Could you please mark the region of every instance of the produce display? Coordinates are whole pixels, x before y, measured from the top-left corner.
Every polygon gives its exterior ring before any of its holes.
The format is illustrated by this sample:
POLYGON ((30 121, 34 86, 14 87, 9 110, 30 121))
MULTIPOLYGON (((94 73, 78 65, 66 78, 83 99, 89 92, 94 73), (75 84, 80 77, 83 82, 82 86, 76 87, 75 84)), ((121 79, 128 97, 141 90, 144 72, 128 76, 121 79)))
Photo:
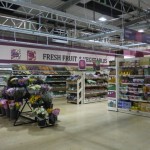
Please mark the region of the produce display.
POLYGON ((22 65, 18 64, 20 65, 16 64, 13 64, 15 65, 12 65, 13 73, 15 75, 43 75, 41 74, 46 75, 69 75, 71 74, 67 69, 66 67, 52 67, 44 65, 26 65, 20 64, 22 65))
POLYGON ((101 101, 105 99, 107 99, 107 94, 108 76, 106 73, 101 72, 98 72, 94 73, 85 73, 85 98, 84 103, 88 103, 101 101))
MULTIPOLYGON (((8 115, 6 116, 11 118, 9 119, 15 119, 15 124, 18 120, 20 116, 21 118, 22 110, 20 112, 20 108, 24 108, 25 104, 26 104, 30 105, 30 109, 32 106, 33 111, 31 112, 31 116, 36 116, 33 120, 37 121, 39 126, 46 126, 50 124, 54 125, 57 120, 57 117, 59 109, 53 109, 52 98, 50 91, 51 93, 51 87, 47 84, 45 84, 43 79, 38 76, 39 77, 31 76, 27 77, 19 76, 12 76, 8 79, 8 83, 7 86, 3 88, 1 97, 0 102, 0 106, 2 115, 8 115)), ((27 117, 25 117, 29 119, 31 118, 27 117)))
POLYGON ((18 64, 14 64, 13 66, 12 64, 13 71, 13 75, 20 76, 30 76, 34 75, 35 76, 39 76, 43 75, 45 78, 45 83, 52 87, 52 92, 53 96, 58 96, 65 95, 66 93, 66 80, 71 74, 69 70, 70 69, 72 68, 68 67, 55 67, 43 65, 30 65, 18 64))

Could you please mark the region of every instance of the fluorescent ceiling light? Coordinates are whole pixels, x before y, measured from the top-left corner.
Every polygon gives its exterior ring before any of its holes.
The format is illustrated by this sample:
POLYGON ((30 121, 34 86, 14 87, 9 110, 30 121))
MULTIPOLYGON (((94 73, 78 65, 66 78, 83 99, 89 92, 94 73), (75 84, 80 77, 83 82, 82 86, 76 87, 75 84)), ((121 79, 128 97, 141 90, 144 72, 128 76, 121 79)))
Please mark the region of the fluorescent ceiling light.
POLYGON ((106 21, 107 19, 103 17, 101 17, 97 20, 102 21, 106 21))
POLYGON ((127 55, 123 57, 125 58, 123 59, 135 58, 135 56, 127 55))
POLYGON ((139 29, 141 30, 138 30, 138 32, 142 32, 141 33, 145 31, 143 29, 139 29))

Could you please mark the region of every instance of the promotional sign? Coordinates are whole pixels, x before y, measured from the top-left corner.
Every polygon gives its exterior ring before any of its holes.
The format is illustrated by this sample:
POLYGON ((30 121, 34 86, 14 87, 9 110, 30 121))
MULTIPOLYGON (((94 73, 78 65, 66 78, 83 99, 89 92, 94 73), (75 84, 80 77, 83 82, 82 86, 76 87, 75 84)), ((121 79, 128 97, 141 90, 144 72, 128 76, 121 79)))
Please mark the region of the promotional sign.
POLYGON ((79 60, 79 70, 86 70, 86 61, 84 60, 79 60))
POLYGON ((42 64, 65 65, 75 65, 77 66, 79 64, 80 60, 84 60, 85 62, 85 64, 81 63, 82 67, 81 67, 82 69, 85 65, 92 66, 94 61, 97 62, 97 60, 100 64, 107 65, 108 65, 110 60, 114 60, 114 56, 107 56, 95 54, 78 52, 66 51, 50 49, 33 48, 14 46, 10 46, 2 45, 1 44, 0 49, 2 52, 2 54, 0 56, 1 63, 3 61, 5 61, 6 62, 6 60, 10 60, 12 61, 7 61, 9 64, 9 62, 11 63, 15 62, 16 63, 21 63, 25 61, 27 61, 24 63, 30 63, 31 61, 32 65, 34 62, 38 64, 42 64))
POLYGON ((124 38, 128 40, 131 40, 141 42, 150 44, 150 35, 148 34, 138 32, 134 30, 125 28, 124 31, 124 38))

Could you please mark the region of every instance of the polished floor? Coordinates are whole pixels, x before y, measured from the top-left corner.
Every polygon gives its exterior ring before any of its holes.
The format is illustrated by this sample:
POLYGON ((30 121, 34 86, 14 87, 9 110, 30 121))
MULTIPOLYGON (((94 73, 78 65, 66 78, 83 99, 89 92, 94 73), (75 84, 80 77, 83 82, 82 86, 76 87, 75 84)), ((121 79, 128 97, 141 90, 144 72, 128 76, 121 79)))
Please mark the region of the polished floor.
POLYGON ((115 112, 107 111, 107 106, 106 102, 88 104, 82 105, 68 104, 63 100, 58 100, 54 101, 55 107, 61 108, 61 112, 59 118, 58 126, 41 129, 34 124, 32 125, 27 125, 16 127, 12 126, 12 124, 7 118, 1 117, 0 120, 0 150, 150 150, 150 118, 131 115, 123 113, 119 113, 115 112))

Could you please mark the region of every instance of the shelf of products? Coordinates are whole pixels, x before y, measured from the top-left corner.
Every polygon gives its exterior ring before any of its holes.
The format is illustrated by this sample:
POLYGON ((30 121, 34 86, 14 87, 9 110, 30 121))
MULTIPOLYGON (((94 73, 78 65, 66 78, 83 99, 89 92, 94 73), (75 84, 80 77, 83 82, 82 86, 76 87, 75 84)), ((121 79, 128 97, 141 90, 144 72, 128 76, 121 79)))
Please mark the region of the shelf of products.
POLYGON ((2 94, 1 92, 5 85, 6 87, 7 85, 8 80, 12 73, 12 65, 6 64, 2 64, 4 65, 0 65, 0 98, 2 94))
POLYGON ((45 78, 45 83, 50 85, 52 88, 52 93, 54 97, 58 97, 63 96, 66 94, 66 80, 71 74, 69 70, 66 70, 69 68, 63 67, 55 67, 43 65, 28 65, 20 64, 22 65, 17 64, 13 64, 15 65, 12 65, 12 71, 13 75, 18 76, 26 76, 24 75, 31 76, 39 76, 43 75, 45 78))
POLYGON ((107 83, 108 76, 105 72, 99 71, 100 72, 92 73, 86 73, 84 74, 85 82, 84 100, 84 103, 90 103, 95 102, 102 101, 107 99, 107 91, 108 81, 107 83))
POLYGON ((128 111, 128 113, 132 113, 140 115, 147 114, 150 112, 150 68, 150 58, 134 58, 136 59, 120 60, 118 61, 119 69, 118 73, 119 77, 119 90, 118 109, 120 111, 128 111))
POLYGON ((110 61, 109 64, 109 68, 108 66, 109 72, 108 87, 108 110, 115 111, 117 111, 117 79, 116 81, 117 75, 117 66, 116 61, 110 61))
POLYGON ((83 74, 79 74, 81 75, 73 75, 68 78, 67 79, 66 85, 67 101, 68 102, 79 104, 82 104, 83 102, 83 74))
POLYGON ((45 82, 51 86, 52 88, 52 90, 53 96, 57 97, 62 96, 66 94, 66 80, 68 76, 58 75, 60 76, 50 75, 52 76, 47 76, 45 80, 45 82))
POLYGON ((70 71, 68 71, 66 67, 55 67, 43 65, 28 65, 20 64, 22 65, 18 64, 14 64, 13 66, 12 64, 13 74, 14 75, 57 75, 55 76, 60 75, 66 76, 71 75, 70 71))

